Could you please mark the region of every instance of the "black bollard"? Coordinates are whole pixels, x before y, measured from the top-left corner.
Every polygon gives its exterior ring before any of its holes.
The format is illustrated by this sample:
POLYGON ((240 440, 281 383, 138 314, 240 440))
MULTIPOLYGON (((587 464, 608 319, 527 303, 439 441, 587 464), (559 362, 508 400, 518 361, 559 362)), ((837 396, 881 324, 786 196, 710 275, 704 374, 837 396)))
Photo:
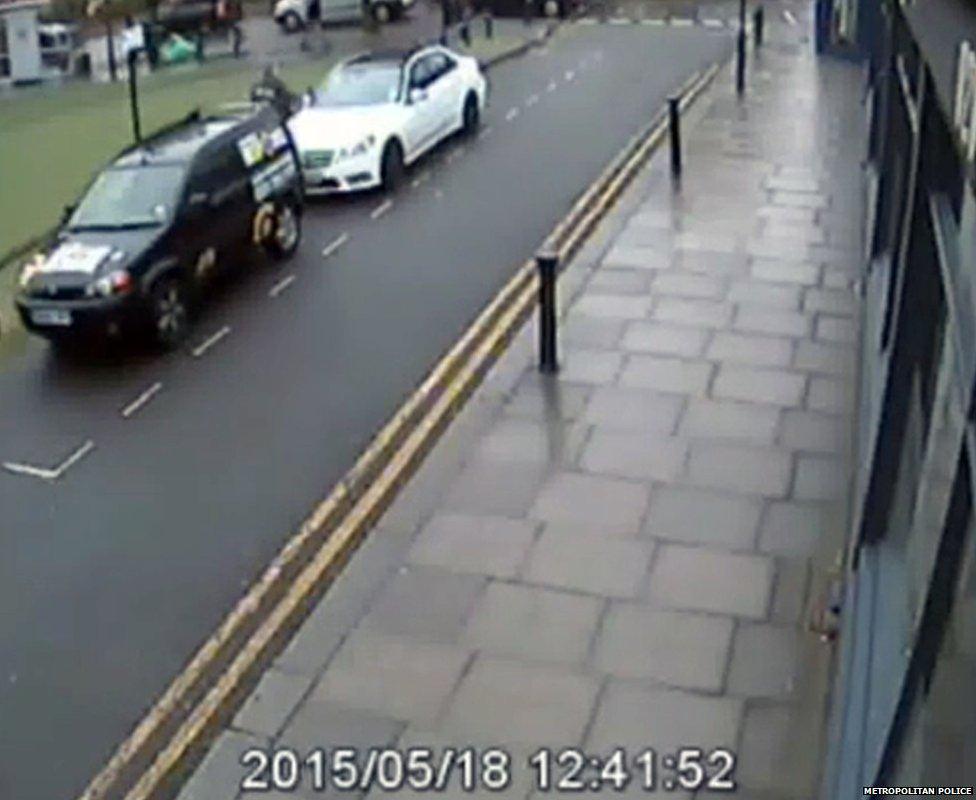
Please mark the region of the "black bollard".
POLYGON ((739 28, 737 40, 736 79, 736 88, 737 94, 741 96, 744 92, 745 88, 746 29, 746 0, 740 0, 739 15, 739 28))
POLYGON ((736 79, 736 93, 741 96, 744 92, 745 88, 745 70, 746 48, 746 34, 744 29, 740 29, 737 39, 736 79))
POLYGON ((462 41, 466 47, 470 47, 471 43, 471 37, 469 23, 466 19, 460 29, 460 37, 462 41))
POLYGON ((754 11, 754 39, 757 47, 763 45, 764 12, 764 9, 761 5, 754 11))
POLYGON ((682 167, 681 138, 680 127, 680 96, 670 96, 668 100, 669 122, 671 153, 671 170, 673 178, 680 178, 682 167))
POLYGON ((539 368, 541 372, 551 374, 558 371, 557 352, 557 321, 556 298, 556 281, 558 269, 558 256, 550 252, 537 254, 536 260, 539 276, 539 368))
POLYGON ((492 16, 490 12, 486 12, 484 16, 485 34, 486 38, 490 39, 493 38, 493 20, 492 16))
POLYGON ((530 24, 532 15, 532 0, 523 0, 523 21, 526 26, 530 24))

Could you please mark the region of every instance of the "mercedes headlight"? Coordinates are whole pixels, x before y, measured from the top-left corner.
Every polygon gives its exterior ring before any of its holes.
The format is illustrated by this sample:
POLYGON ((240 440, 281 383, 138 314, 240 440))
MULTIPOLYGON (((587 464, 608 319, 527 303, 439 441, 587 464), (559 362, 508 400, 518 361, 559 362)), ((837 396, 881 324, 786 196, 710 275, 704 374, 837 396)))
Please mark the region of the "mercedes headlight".
POLYGON ((368 135, 353 146, 340 149, 337 156, 338 160, 364 155, 376 144, 376 138, 372 135, 368 135))

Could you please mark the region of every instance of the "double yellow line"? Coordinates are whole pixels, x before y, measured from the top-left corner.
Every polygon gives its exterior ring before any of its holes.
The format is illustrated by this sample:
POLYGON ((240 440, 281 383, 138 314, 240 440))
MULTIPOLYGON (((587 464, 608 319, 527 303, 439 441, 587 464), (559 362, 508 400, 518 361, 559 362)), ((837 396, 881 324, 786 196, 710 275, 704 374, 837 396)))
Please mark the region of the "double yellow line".
MULTIPOLYGON (((360 544, 521 327, 535 306, 538 287, 534 261, 528 260, 519 269, 369 445, 346 476, 314 510, 254 584, 89 785, 78 800, 155 800, 171 795, 202 756, 213 737, 230 719, 269 663, 279 653, 360 544)), ((663 113, 629 143, 580 198, 547 239, 545 246, 566 261, 580 246, 666 135, 666 119, 663 113)), ((692 77, 681 89, 683 110, 707 87, 719 69, 718 64, 692 77)))

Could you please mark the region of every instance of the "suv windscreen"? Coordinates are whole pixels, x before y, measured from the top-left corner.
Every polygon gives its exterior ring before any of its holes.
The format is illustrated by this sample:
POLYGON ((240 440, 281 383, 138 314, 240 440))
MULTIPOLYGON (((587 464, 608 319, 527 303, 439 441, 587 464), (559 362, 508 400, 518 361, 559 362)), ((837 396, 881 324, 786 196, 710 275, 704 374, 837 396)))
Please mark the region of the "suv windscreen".
POLYGON ((160 225, 171 217, 184 176, 184 168, 179 165, 143 165, 134 167, 112 168, 103 172, 98 176, 80 202, 68 222, 68 230, 129 228, 160 225))
POLYGON ((334 71, 319 90, 316 100, 318 105, 328 107, 375 105, 395 102, 399 95, 401 75, 399 65, 383 65, 364 67, 348 67, 334 71))

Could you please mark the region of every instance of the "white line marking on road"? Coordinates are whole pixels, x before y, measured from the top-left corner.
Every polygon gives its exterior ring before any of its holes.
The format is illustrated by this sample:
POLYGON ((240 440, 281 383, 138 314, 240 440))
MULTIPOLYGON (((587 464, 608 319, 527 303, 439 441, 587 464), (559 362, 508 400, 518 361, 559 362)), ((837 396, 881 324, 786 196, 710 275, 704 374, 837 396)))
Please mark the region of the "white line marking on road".
POLYGON ((38 478, 42 480, 51 481, 57 478, 58 474, 56 470, 35 467, 30 465, 13 462, 5 462, 2 467, 9 472, 15 474, 38 478))
POLYGON ((551 80, 553 81, 550 81, 547 87, 547 91, 550 92, 554 92, 557 88, 557 83, 555 80, 551 80))
POLYGON ((438 188, 439 189, 435 189, 434 193, 435 199, 442 199, 444 195, 442 190, 438 188))
POLYGON ((567 70, 564 75, 565 80, 568 82, 573 80, 575 76, 575 72, 572 70, 567 70))
POLYGON ((348 233, 343 233, 323 249, 322 254, 323 258, 327 258, 335 252, 348 241, 349 237, 348 233))
POLYGON ((195 348, 192 352, 193 357, 198 358, 202 356, 231 332, 230 326, 225 326, 219 330, 195 348))
POLYGON ((417 188, 427 181, 431 176, 430 170, 425 170, 416 177, 411 184, 411 188, 417 188))
POLYGON ((531 107, 538 103, 539 99, 539 94, 532 94, 526 99, 525 103, 526 107, 531 107))
POLYGON ((127 419, 131 417, 144 407, 162 390, 163 386, 162 382, 157 382, 146 390, 121 410, 121 414, 123 418, 127 419))
POLYGON ((492 131, 494 129, 490 126, 485 127, 479 132, 478 137, 479 140, 486 138, 492 131))
POLYGON ((515 119, 518 115, 519 111, 518 107, 512 107, 506 114, 505 121, 511 121, 515 119))
POLYGON ((589 26, 598 24, 598 20, 594 18, 581 18, 583 19, 578 20, 577 24, 581 25, 585 25, 589 26))
POLYGON ((665 19, 661 18, 645 18, 640 21, 640 25, 651 26, 665 26, 667 23, 665 19))
POLYGON ((714 28, 724 28, 725 24, 722 19, 712 18, 706 18, 702 20, 703 27, 714 28))
POLYGON ((671 18, 669 22, 672 27, 692 27, 695 23, 694 19, 688 18, 671 18))
POLYGON ((372 220, 377 220, 389 211, 393 205, 393 200, 389 198, 385 200, 371 212, 370 216, 372 220))
POLYGON ((269 297, 273 299, 278 297, 283 292, 296 280, 296 276, 294 274, 290 274, 282 279, 271 288, 268 293, 269 297))
POLYGON ((51 482, 57 480, 95 448, 93 440, 87 440, 61 463, 60 465, 53 469, 36 467, 31 465, 14 462, 3 462, 3 468, 10 473, 32 477, 51 482))
POLYGON ((95 445, 92 440, 88 440, 72 454, 56 469, 58 479, 65 474, 69 469, 79 462, 86 456, 95 449, 95 445))
POLYGON ((797 26, 797 20, 795 16, 789 9, 783 11, 783 18, 792 26, 797 26))
POLYGON ((633 23, 629 18, 623 17, 613 17, 608 20, 610 25, 615 25, 619 26, 624 25, 629 25, 633 23))

